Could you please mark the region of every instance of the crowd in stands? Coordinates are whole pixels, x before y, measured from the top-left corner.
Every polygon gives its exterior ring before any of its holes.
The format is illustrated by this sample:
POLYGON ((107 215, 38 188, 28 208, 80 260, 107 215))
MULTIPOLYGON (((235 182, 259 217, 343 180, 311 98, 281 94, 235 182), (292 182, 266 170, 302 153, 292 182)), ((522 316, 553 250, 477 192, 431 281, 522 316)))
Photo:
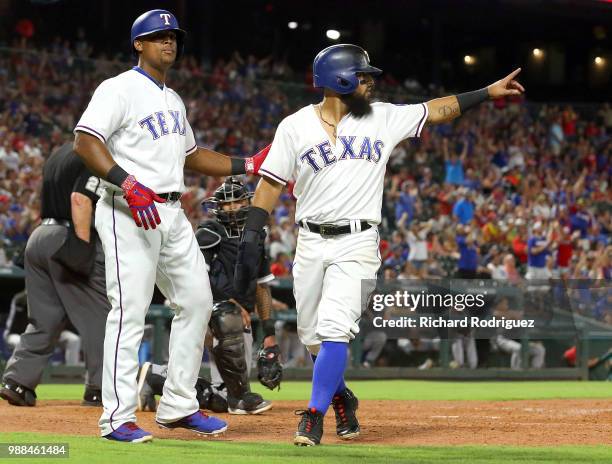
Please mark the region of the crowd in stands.
MULTIPOLYGON (((420 139, 403 141, 391 154, 385 185, 381 231, 382 272, 386 278, 467 277, 481 275, 514 281, 553 277, 610 279, 612 255, 610 236, 612 228, 611 197, 612 105, 595 105, 535 104, 517 98, 484 103, 452 123, 425 128, 420 139)), ((72 130, 96 86, 105 79, 133 65, 116 57, 91 57, 91 48, 82 36, 74 44, 57 38, 47 49, 35 48, 22 41, 0 51, 0 264, 6 264, 10 254, 23 246, 40 219, 39 191, 44 160, 55 148, 73 137, 72 130)), ((319 96, 307 83, 308 73, 297 73, 284 62, 234 54, 209 66, 187 55, 171 73, 168 84, 182 95, 199 145, 234 155, 251 155, 271 141, 280 119, 319 96)), ((272 216, 268 239, 273 271, 278 277, 289 277, 296 243, 295 208, 290 185, 272 216)), ((223 180, 187 174, 183 205, 195 227, 208 214, 201 204, 223 180)), ((413 101, 414 96, 400 82, 388 76, 381 83, 379 93, 395 102, 413 101)), ((596 317, 612 323, 612 310, 609 304, 596 317)), ((249 178, 248 183, 254 188, 256 178, 249 178)))

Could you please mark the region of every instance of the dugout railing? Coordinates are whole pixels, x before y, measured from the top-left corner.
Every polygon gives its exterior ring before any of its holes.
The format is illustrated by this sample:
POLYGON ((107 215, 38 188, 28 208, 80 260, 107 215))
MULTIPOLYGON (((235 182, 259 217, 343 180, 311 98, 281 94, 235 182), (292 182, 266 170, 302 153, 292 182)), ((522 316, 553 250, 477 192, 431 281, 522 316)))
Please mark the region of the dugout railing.
MULTIPOLYGON (((421 371, 415 367, 379 367, 365 368, 361 367, 362 347, 362 338, 358 336, 351 345, 351 363, 347 373, 348 378, 387 378, 460 379, 579 379, 586 380, 593 376, 593 370, 588 368, 589 360, 605 353, 612 347, 612 331, 609 326, 582 315, 555 309, 555 324, 545 336, 544 342, 553 362, 549 363, 552 367, 537 369, 526 368, 515 370, 497 365, 487 368, 473 369, 451 369, 451 358, 450 341, 444 338, 440 342, 439 357, 434 368, 421 371), (574 344, 577 346, 576 367, 564 367, 560 361, 563 351, 574 344), (550 331, 555 332, 552 337, 550 331)), ((160 304, 152 304, 147 317, 147 323, 152 329, 152 339, 151 359, 156 362, 164 362, 164 352, 163 345, 167 337, 165 333, 173 315, 172 309, 160 304)), ((0 295, 3 311, 7 310, 12 295, 22 290, 24 285, 24 272, 18 268, 0 268, 0 295)), ((81 367, 50 366, 45 374, 46 381, 60 382, 81 381, 84 371, 81 367)), ((292 282, 288 280, 280 280, 272 287, 273 297, 290 303, 292 296, 292 282)), ((528 337, 521 338, 523 366, 528 366, 528 351, 529 341, 540 339, 541 334, 533 330, 528 337)), ((308 367, 288 369, 284 378, 309 379, 312 371, 308 367)), ((296 314, 294 309, 275 312, 275 319, 292 323, 296 321, 296 314)), ((256 316, 254 316, 254 340, 261 340, 256 316)), ((10 353, 3 349, 0 361, 3 365, 10 353)), ((599 378, 606 377, 608 372, 600 373, 599 378)), ((507 358, 501 361, 508 365, 507 358)), ((0 327, 4 326, 2 317, 0 327)), ((0 312, 0 317, 7 315, 0 312)))

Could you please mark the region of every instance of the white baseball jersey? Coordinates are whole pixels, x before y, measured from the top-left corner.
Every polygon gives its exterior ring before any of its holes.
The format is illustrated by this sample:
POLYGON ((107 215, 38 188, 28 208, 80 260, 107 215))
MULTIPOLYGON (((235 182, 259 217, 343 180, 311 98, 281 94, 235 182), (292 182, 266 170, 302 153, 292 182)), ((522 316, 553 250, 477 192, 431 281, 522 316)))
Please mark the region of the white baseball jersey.
POLYGON ((380 224, 385 170, 391 151, 401 140, 411 137, 419 137, 428 115, 427 104, 405 105, 396 105, 388 103, 373 103, 371 114, 362 118, 357 118, 348 113, 337 125, 337 140, 334 146, 319 120, 316 108, 310 105, 285 118, 278 127, 269 153, 260 170, 261 174, 284 184, 291 179, 295 180, 294 194, 297 200, 296 211, 296 221, 306 220, 318 223, 337 222, 348 220, 366 220, 372 223, 380 224))
MULTIPOLYGON (((111 307, 106 323, 102 388, 103 410, 99 423, 102 436, 110 434, 123 424, 136 421, 135 413, 138 403, 136 376, 138 368, 138 352, 144 330, 144 322, 156 284, 175 311, 170 334, 168 372, 156 419, 160 423, 172 422, 192 414, 199 409, 194 387, 200 367, 206 329, 212 310, 212 297, 204 259, 199 250, 193 230, 178 201, 168 201, 156 205, 161 221, 155 229, 145 230, 136 226, 126 200, 116 186, 109 184, 96 207, 95 225, 104 247, 107 294, 111 307)), ((192 130, 187 122, 185 107, 181 99, 174 91, 158 83, 142 69, 136 67, 100 84, 75 129, 93 135, 106 144, 115 162, 143 184, 159 194, 184 190, 183 172, 185 157, 197 149, 192 130)))
POLYGON ((80 131, 93 135, 106 144, 115 162, 130 174, 134 175, 139 182, 158 193, 181 192, 185 191, 184 180, 184 164, 186 156, 196 151, 197 147, 192 129, 187 121, 185 105, 179 95, 171 89, 159 83, 138 66, 102 82, 95 91, 89 104, 75 128, 75 132, 80 131))

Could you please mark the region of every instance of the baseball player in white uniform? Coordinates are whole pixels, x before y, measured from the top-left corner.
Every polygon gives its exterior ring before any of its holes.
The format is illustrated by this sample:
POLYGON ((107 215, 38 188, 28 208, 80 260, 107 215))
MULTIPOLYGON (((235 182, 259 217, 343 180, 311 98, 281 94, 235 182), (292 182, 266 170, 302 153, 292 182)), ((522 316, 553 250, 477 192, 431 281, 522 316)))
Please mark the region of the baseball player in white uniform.
POLYGON ((106 181, 107 187, 97 206, 95 224, 105 251, 107 294, 112 307, 106 326, 102 394, 104 409, 99 424, 102 436, 113 441, 144 442, 152 440, 152 435, 136 426, 138 351, 143 333, 145 319, 156 283, 175 311, 170 335, 168 373, 156 418, 159 425, 168 428, 187 428, 201 434, 215 435, 226 430, 227 423, 199 412, 195 386, 201 362, 205 334, 212 309, 212 294, 207 280, 200 277, 206 273, 206 266, 190 224, 181 207, 180 198, 184 188, 184 167, 214 177, 255 171, 265 152, 248 159, 231 158, 197 146, 192 129, 187 121, 185 105, 177 93, 165 85, 166 72, 182 53, 185 32, 181 30, 175 17, 166 10, 151 10, 136 19, 131 32, 132 46, 139 59, 138 66, 100 83, 76 127, 74 148, 91 170, 106 181))
POLYGON ((388 103, 369 103, 375 76, 383 71, 370 65, 367 52, 358 46, 342 44, 329 47, 320 52, 314 60, 314 86, 325 88, 322 103, 307 106, 285 118, 278 127, 269 153, 260 170, 263 177, 257 188, 240 245, 236 273, 236 287, 240 288, 256 270, 258 232, 265 224, 286 182, 295 179, 296 221, 300 228, 293 271, 298 320, 298 333, 314 360, 312 395, 308 408, 304 411, 294 439, 295 444, 311 446, 321 443, 324 416, 331 402, 335 411, 337 435, 343 439, 355 439, 361 431, 355 414, 358 404, 357 399, 344 383, 343 375, 347 362, 348 344, 356 335, 361 314, 361 279, 374 279, 380 265, 378 225, 380 221, 385 169, 391 152, 401 140, 421 135, 424 125, 451 121, 471 107, 490 98, 521 94, 525 89, 514 79, 520 69, 484 89, 412 105, 396 105, 388 103))

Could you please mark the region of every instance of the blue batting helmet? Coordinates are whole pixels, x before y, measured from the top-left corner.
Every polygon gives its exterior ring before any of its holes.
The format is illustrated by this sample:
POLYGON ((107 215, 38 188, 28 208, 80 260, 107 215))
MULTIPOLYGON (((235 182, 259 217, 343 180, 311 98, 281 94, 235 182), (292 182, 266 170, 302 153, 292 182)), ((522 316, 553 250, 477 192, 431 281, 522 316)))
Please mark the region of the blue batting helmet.
POLYGON ((175 16, 167 10, 157 9, 148 11, 139 16, 134 22, 131 29, 131 38, 132 50, 136 52, 133 43, 137 39, 156 32, 168 30, 175 32, 177 41, 177 59, 181 57, 183 51, 185 31, 179 28, 178 22, 175 16))
POLYGON ((350 44, 339 44, 328 47, 323 50, 315 57, 313 65, 313 83, 314 87, 323 87, 328 88, 340 94, 348 94, 354 92, 359 85, 359 81, 356 75, 358 73, 367 73, 378 75, 382 73, 381 69, 371 66, 368 53, 362 48, 358 46, 350 44))

